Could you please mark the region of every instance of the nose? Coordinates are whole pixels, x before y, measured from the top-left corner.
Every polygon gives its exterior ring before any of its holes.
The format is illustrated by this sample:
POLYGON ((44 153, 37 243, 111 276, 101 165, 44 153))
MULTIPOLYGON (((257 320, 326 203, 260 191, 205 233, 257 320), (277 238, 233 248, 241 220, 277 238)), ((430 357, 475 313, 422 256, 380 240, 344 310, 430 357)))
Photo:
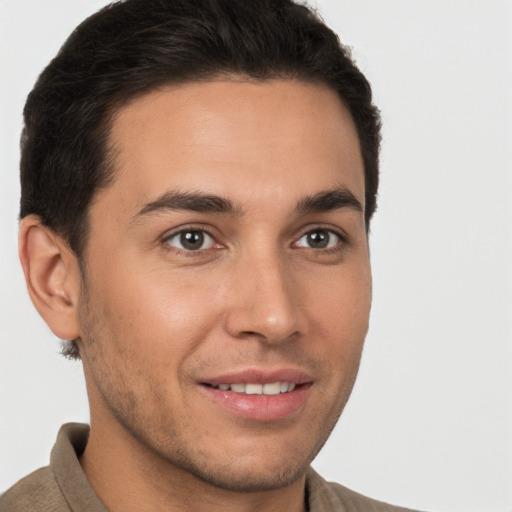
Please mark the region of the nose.
POLYGON ((302 333, 303 318, 300 311, 300 295, 291 271, 279 255, 275 254, 264 257, 258 257, 248 258, 240 263, 231 283, 231 298, 224 319, 224 327, 229 334, 236 338, 257 338, 268 344, 277 344, 296 337, 302 333))

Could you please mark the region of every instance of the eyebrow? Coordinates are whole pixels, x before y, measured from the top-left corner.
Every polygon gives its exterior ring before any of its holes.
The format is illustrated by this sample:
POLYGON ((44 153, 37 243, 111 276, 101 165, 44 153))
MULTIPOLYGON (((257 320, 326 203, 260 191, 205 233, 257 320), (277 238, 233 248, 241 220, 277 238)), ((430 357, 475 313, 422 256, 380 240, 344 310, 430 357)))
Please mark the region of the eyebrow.
POLYGON ((301 214, 318 213, 327 212, 343 208, 347 208, 352 209, 358 212, 363 212, 363 208, 361 203, 350 190, 345 187, 340 187, 334 190, 322 191, 313 195, 304 198, 300 200, 296 208, 296 211, 301 214))
POLYGON ((153 201, 145 205, 133 218, 136 219, 155 212, 164 211, 175 211, 180 210, 209 213, 223 213, 239 217, 242 213, 242 209, 240 205, 234 202, 229 199, 214 195, 199 193, 175 192, 166 192, 153 201))
MULTIPOLYGON (((244 212, 240 204, 220 196, 202 193, 171 191, 163 194, 154 200, 148 203, 134 216, 133 220, 155 213, 163 211, 177 211, 181 210, 205 213, 221 213, 233 216, 242 216, 244 212)), ((333 190, 322 191, 310 196, 303 197, 297 204, 295 211, 303 215, 314 213, 327 212, 343 208, 349 208, 362 213, 363 208, 360 202, 348 188, 340 187, 333 190)))

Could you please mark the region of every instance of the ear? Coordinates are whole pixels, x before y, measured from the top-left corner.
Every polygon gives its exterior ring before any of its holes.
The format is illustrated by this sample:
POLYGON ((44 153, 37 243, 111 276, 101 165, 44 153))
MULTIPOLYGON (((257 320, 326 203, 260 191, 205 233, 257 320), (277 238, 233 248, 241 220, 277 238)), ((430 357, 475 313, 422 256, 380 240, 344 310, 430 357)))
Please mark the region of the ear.
POLYGON ((33 303, 41 316, 56 336, 66 340, 73 340, 79 337, 79 328, 77 318, 77 307, 80 294, 81 275, 78 260, 76 256, 58 234, 41 224, 41 219, 34 215, 28 215, 20 221, 19 242, 19 255, 23 269, 29 294, 33 303))

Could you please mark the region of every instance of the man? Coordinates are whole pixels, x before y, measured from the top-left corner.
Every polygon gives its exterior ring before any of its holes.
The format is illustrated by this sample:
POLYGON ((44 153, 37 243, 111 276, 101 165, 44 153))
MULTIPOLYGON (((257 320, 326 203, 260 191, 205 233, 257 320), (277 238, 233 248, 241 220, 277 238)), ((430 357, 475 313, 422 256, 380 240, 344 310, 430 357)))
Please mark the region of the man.
POLYGON ((90 427, 69 424, 60 431, 50 464, 19 482, 0 499, 0 510, 148 511, 179 510, 383 511, 404 510, 366 498, 336 484, 328 484, 309 468, 342 412, 355 381, 372 301, 367 232, 376 203, 378 176, 379 118, 367 83, 333 33, 305 7, 286 0, 165 0, 127 0, 107 7, 81 24, 42 74, 27 101, 22 145, 20 255, 32 301, 53 332, 66 342, 65 354, 83 361, 91 413, 90 427))

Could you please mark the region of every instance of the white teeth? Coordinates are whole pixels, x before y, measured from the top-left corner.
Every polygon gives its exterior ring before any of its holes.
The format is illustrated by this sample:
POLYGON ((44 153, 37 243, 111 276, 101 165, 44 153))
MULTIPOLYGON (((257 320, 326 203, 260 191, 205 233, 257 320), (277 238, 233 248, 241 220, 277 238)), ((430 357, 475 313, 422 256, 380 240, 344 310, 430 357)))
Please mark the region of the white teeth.
POLYGON ((263 385, 263 394, 268 395, 278 395, 280 392, 280 384, 281 383, 278 382, 274 383, 268 383, 263 385))
POLYGON ((274 382, 263 384, 251 383, 243 384, 239 383, 235 384, 221 384, 215 387, 223 391, 231 390, 237 393, 242 393, 250 395, 258 394, 271 395, 277 395, 281 393, 286 393, 292 391, 296 388, 296 383, 292 382, 274 382))
POLYGON ((263 385, 259 384, 246 384, 245 387, 245 393, 248 394, 262 394, 263 392, 263 385))

